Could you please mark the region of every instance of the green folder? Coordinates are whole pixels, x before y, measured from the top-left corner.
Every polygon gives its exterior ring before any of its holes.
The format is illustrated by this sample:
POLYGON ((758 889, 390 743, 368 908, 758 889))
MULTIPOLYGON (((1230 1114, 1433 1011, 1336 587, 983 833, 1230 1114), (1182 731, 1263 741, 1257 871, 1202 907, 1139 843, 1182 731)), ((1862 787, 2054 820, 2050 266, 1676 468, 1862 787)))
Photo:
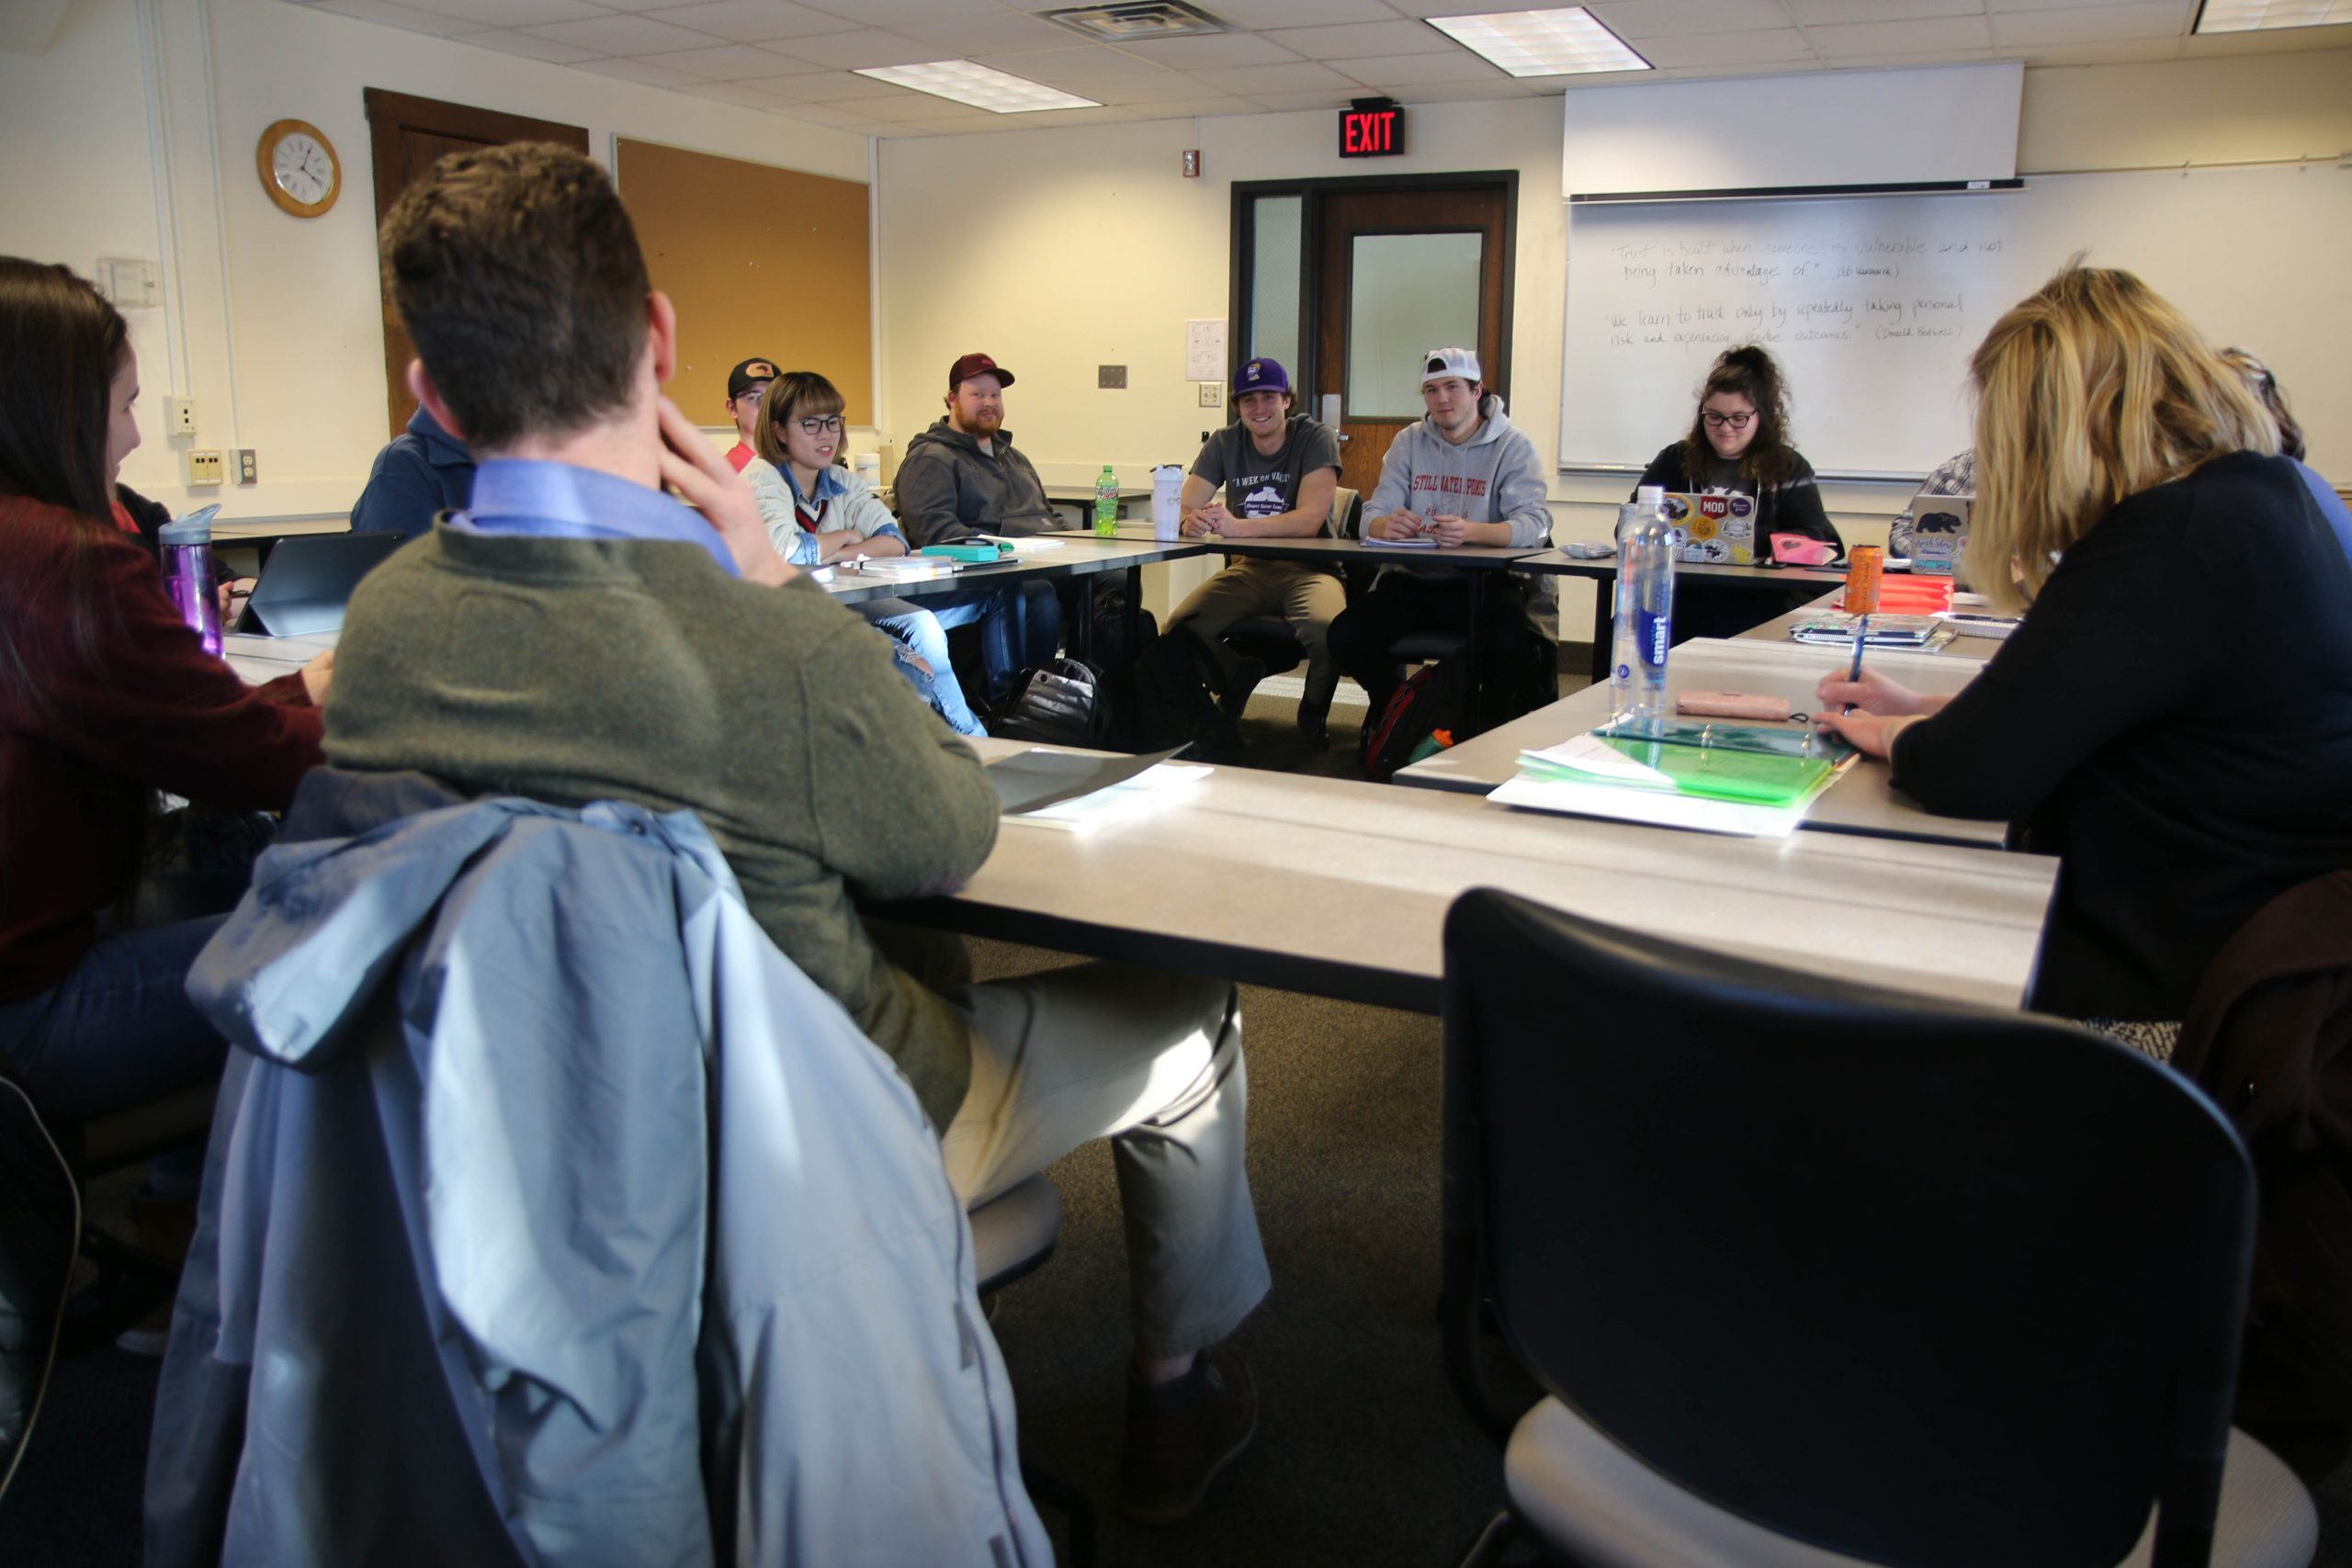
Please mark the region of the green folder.
POLYGON ((1702 797, 1777 806, 1794 806, 1818 788, 1838 765, 1838 757, 1818 747, 1811 756, 1730 749, 1720 744, 1702 746, 1674 741, 1609 735, 1604 728, 1593 734, 1623 756, 1665 776, 1665 785, 1637 784, 1606 774, 1589 773, 1555 760, 1522 753, 1520 765, 1527 774, 1629 788, 1665 788, 1702 797))

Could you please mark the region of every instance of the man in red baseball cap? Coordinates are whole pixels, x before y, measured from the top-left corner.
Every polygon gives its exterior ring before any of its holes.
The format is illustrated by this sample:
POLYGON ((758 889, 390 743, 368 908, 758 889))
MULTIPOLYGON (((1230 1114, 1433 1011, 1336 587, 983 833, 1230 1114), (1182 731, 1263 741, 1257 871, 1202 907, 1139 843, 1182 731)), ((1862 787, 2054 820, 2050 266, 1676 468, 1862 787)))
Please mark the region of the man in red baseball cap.
MULTIPOLYGON (((917 548, 978 536, 1031 536, 1055 525, 1055 515, 1035 468, 1002 427, 1003 390, 1015 378, 987 354, 967 353, 949 367, 944 416, 911 440, 896 476, 894 496, 901 529, 917 548)), ((1049 584, 1031 583, 925 599, 944 626, 979 621, 989 703, 999 710, 1007 705, 1021 671, 1052 660, 1062 628, 1060 602, 1049 584)))

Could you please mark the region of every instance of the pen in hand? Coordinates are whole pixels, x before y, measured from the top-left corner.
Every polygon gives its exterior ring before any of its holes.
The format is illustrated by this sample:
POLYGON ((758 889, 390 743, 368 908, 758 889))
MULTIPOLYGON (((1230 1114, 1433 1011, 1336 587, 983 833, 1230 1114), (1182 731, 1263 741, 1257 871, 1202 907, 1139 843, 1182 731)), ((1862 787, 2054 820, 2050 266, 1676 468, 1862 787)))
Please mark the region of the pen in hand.
MULTIPOLYGON (((1854 648, 1849 682, 1860 682, 1871 616, 1878 603, 1883 552, 1880 547, 1858 546, 1849 554, 1843 605, 1846 612, 1858 617, 1854 648)), ((1847 703, 1842 712, 1852 713, 1855 705, 1847 703)))

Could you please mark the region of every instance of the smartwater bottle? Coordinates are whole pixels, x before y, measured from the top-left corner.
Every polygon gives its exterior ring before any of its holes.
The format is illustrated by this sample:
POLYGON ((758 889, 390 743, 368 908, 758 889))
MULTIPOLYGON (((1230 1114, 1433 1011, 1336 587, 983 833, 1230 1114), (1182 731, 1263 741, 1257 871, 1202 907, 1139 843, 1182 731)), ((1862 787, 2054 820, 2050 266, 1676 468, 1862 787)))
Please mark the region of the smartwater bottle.
POLYGON ((1108 537, 1115 535, 1120 502, 1120 484, 1114 469, 1111 465, 1105 465, 1095 487, 1094 528, 1098 536, 1108 537))
POLYGON ((1613 719, 1622 726, 1655 731, 1668 716, 1667 676, 1675 572, 1676 532, 1666 512, 1662 487, 1639 488, 1635 501, 1623 505, 1617 531, 1619 570, 1616 592, 1611 681, 1613 719))
POLYGON ((222 650, 222 629, 213 572, 209 517, 175 520, 163 525, 158 534, 162 568, 168 591, 187 624, 198 634, 206 653, 218 658, 222 650))

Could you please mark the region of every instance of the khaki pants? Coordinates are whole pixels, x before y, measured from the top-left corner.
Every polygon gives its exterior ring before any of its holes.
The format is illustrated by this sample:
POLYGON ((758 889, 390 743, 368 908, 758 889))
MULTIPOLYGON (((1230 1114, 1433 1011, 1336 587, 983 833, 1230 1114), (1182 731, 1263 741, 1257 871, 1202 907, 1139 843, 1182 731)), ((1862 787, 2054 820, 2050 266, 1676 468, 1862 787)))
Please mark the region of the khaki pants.
POLYGON ((1245 558, 1228 566, 1198 587, 1170 616, 1170 628, 1188 623, 1218 660, 1228 681, 1232 678, 1234 655, 1222 645, 1223 633, 1236 622, 1255 616, 1279 616, 1289 624, 1307 652, 1306 700, 1328 705, 1339 675, 1327 641, 1330 624, 1347 607, 1343 583, 1327 571, 1293 562, 1245 558))
POLYGON ((1110 1135, 1123 1203, 1136 1348, 1146 1358, 1170 1358, 1216 1343, 1233 1332, 1271 1284, 1245 1170, 1247 1089, 1238 993, 1230 983, 1096 962, 1009 981, 938 987, 972 1024, 971 1086, 942 1140, 950 1180, 970 1207, 1001 1194, 1088 1140, 1110 1135))

